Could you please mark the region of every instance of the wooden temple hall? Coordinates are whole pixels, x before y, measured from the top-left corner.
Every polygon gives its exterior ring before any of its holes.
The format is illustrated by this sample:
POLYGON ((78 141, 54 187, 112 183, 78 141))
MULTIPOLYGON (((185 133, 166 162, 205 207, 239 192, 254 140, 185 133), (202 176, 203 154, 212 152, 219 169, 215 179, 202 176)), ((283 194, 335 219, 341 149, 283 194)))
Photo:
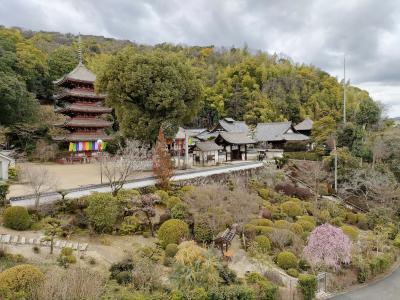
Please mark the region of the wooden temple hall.
POLYGON ((94 83, 97 77, 91 71, 87 69, 80 58, 79 64, 72 71, 61 78, 53 82, 56 88, 57 94, 53 96, 55 103, 55 112, 59 113, 65 116, 65 120, 56 126, 63 128, 63 133, 53 139, 60 142, 68 148, 70 155, 65 159, 67 160, 84 162, 89 161, 91 157, 98 155, 100 151, 105 150, 107 141, 111 140, 110 136, 106 134, 106 129, 112 126, 113 122, 105 120, 102 116, 111 113, 112 109, 104 106, 105 94, 97 94, 94 89, 94 83))

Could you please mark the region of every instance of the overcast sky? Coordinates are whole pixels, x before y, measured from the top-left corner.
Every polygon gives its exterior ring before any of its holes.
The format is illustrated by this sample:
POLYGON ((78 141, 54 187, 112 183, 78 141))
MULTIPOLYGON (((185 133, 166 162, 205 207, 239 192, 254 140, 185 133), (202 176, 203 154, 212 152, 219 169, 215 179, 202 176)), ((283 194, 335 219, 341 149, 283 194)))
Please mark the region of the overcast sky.
POLYGON ((343 75, 342 66, 344 52, 347 60, 347 74, 353 84, 368 90, 373 98, 386 104, 389 116, 400 116, 400 0, 250 0, 246 1, 236 0, 125 0, 0 0, 0 24, 7 26, 20 26, 28 29, 90 34, 131 40, 140 43, 152 44, 166 42, 193 45, 242 46, 246 43, 251 50, 261 49, 273 53, 285 54, 297 62, 312 64, 327 71, 341 79, 343 75))

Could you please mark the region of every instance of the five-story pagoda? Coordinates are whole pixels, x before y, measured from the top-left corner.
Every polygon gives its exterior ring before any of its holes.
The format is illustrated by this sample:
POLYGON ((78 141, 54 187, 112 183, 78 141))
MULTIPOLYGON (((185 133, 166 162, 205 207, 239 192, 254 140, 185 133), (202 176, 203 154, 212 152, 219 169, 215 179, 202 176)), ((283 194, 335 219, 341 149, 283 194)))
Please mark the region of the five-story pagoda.
POLYGON ((105 94, 97 94, 94 89, 94 83, 97 77, 83 65, 80 54, 80 61, 76 68, 66 75, 59 79, 53 82, 57 91, 57 95, 54 95, 55 107, 55 112, 63 114, 66 118, 65 122, 55 125, 64 128, 67 133, 63 135, 55 137, 54 140, 67 143, 72 156, 86 156, 90 157, 93 154, 105 149, 106 142, 112 138, 105 133, 105 129, 111 127, 113 123, 105 120, 101 118, 102 115, 111 113, 112 109, 104 106, 105 94))

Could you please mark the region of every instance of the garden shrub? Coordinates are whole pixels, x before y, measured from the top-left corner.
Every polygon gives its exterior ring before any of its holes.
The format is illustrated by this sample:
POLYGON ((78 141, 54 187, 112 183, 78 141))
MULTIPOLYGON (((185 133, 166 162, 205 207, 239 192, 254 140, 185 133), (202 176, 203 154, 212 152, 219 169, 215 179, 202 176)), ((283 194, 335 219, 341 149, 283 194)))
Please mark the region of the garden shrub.
POLYGON ((303 296, 303 300, 311 300, 315 298, 316 290, 317 292, 317 280, 316 276, 309 274, 300 274, 298 278, 298 288, 303 296))
POLYGON ((292 224, 292 223, 289 222, 285 220, 278 220, 274 222, 274 226, 275 228, 284 229, 290 229, 292 224))
POLYGON ((270 208, 264 207, 263 207, 261 211, 261 217, 267 219, 272 219, 272 212, 270 208))
POLYGON ((2 289, 10 291, 12 293, 22 293, 28 297, 22 299, 31 299, 30 295, 35 289, 41 285, 45 278, 44 274, 36 267, 32 265, 26 264, 22 264, 7 269, 0 273, 0 290, 2 289))
POLYGON ((326 209, 322 210, 318 215, 318 217, 320 221, 322 224, 330 222, 331 218, 329 211, 326 209))
POLYGON ((340 227, 344 224, 343 223, 344 219, 343 218, 338 216, 338 217, 333 218, 330 223, 335 226, 340 227))
POLYGON ((187 292, 186 298, 192 300, 206 300, 208 299, 208 295, 206 291, 203 287, 197 287, 187 292))
POLYGON ((357 280, 359 283, 363 283, 367 281, 369 278, 371 274, 370 265, 366 262, 364 260, 360 260, 362 261, 357 262, 356 268, 357 272, 357 280))
POLYGON ((355 225, 357 224, 357 214, 351 212, 347 212, 349 213, 346 213, 346 217, 345 219, 348 224, 355 225))
POLYGON ((306 271, 310 269, 311 267, 307 260, 303 258, 302 257, 299 261, 299 264, 298 265, 300 270, 306 271))
POLYGON ((125 285, 126 285, 132 282, 132 272, 126 271, 121 271, 123 272, 119 272, 115 277, 116 280, 118 284, 125 285))
POLYGON ((255 231, 257 235, 265 235, 273 231, 273 227, 265 226, 255 226, 255 231))
POLYGON ((249 223, 256 226, 267 226, 271 227, 273 226, 273 222, 271 220, 265 219, 254 219, 249 222, 249 223))
POLYGON ((179 249, 178 250, 178 245, 174 243, 170 243, 172 244, 168 244, 165 249, 165 255, 168 257, 174 257, 176 253, 177 253, 179 249))
POLYGON ((166 201, 166 204, 167 208, 171 209, 177 204, 182 202, 182 201, 179 197, 173 196, 169 197, 166 201))
POLYGON ((254 272, 251 273, 247 274, 246 275, 246 280, 247 284, 251 286, 253 289, 256 296, 256 299, 263 300, 274 300, 278 298, 278 287, 275 285, 269 282, 266 278, 259 274, 254 272))
POLYGON ((72 222, 73 225, 77 227, 82 229, 86 229, 89 225, 90 222, 89 221, 87 217, 81 212, 77 212, 74 216, 72 222))
POLYGON ((134 189, 121 189, 118 193, 116 197, 119 201, 128 201, 134 198, 136 198, 140 196, 140 192, 134 189))
POLYGON ((237 275, 235 271, 231 270, 228 266, 229 265, 225 263, 223 264, 219 264, 217 267, 218 273, 223 282, 223 284, 233 284, 237 282, 237 275))
POLYGON ((369 263, 370 269, 373 276, 377 275, 383 272, 390 266, 393 261, 393 258, 388 254, 379 254, 371 259, 369 263))
POLYGON ((171 212, 171 217, 174 219, 179 219, 183 220, 187 219, 188 215, 188 209, 186 204, 179 202, 181 203, 178 203, 174 206, 172 207, 171 212))
POLYGON ((155 191, 155 194, 160 197, 162 203, 165 205, 167 204, 167 200, 169 199, 169 195, 166 191, 162 190, 159 190, 155 191))
POLYGON ((71 264, 76 263, 76 258, 73 254, 73 249, 68 247, 66 247, 62 249, 58 258, 57 257, 57 262, 58 262, 60 266, 62 266, 66 268, 71 264))
POLYGON ((287 270, 286 273, 291 276, 297 278, 299 276, 299 272, 298 270, 294 268, 291 268, 287 270))
POLYGON ((316 226, 312 223, 306 220, 302 219, 299 220, 295 222, 297 223, 294 224, 299 224, 303 229, 306 232, 311 232, 315 227, 316 226))
POLYGON ((134 264, 133 264, 132 260, 128 259, 117 263, 112 264, 109 270, 111 273, 110 278, 112 279, 116 279, 117 275, 122 272, 126 271, 130 273, 131 273, 134 268, 134 264))
POLYGON ((210 226, 209 221, 207 215, 200 215, 195 218, 194 225, 194 234, 195 240, 201 243, 208 243, 212 242, 213 238, 213 231, 211 227, 210 226))
POLYGON ((270 194, 268 189, 264 188, 262 188, 257 191, 259 196, 263 199, 266 200, 270 199, 269 198, 269 194, 270 194))
POLYGON ((189 192, 193 190, 193 186, 187 185, 183 186, 180 188, 180 191, 185 192, 183 193, 189 192))
POLYGON ((6 183, 2 181, 0 181, 0 206, 3 206, 6 202, 6 197, 9 191, 9 185, 6 183))
POLYGON ((95 231, 101 233, 107 233, 112 232, 114 226, 122 212, 121 201, 114 197, 110 194, 106 193, 95 193, 86 197, 89 204, 85 211, 88 218, 95 231))
POLYGON ((290 230, 293 232, 297 234, 302 235, 304 232, 303 228, 300 224, 296 223, 292 224, 291 223, 290 230))
POLYGON ((286 270, 292 268, 297 268, 298 266, 298 261, 296 256, 291 252, 287 251, 282 251, 284 252, 279 253, 277 257, 277 263, 279 267, 286 270))
POLYGON ((367 230, 368 228, 368 220, 366 215, 361 213, 357 213, 357 227, 363 230, 367 230))
POLYGON ((134 234, 139 231, 140 225, 140 220, 135 216, 128 216, 126 217, 125 217, 119 228, 119 232, 123 235, 130 235, 134 234))
POLYGON ((29 228, 31 224, 31 219, 27 209, 25 207, 17 206, 13 206, 5 209, 3 213, 3 223, 5 227, 17 230, 25 230, 29 228))
POLYGON ((295 201, 287 201, 283 203, 282 202, 281 207, 282 211, 288 215, 288 216, 294 218, 292 217, 301 216, 303 213, 303 209, 299 203, 295 201))
POLYGON ((397 234, 393 242, 393 245, 398 248, 400 248, 400 234, 397 234))
POLYGON ((188 236, 189 232, 189 228, 188 226, 184 221, 176 219, 170 219, 162 224, 159 229, 157 233, 157 236, 160 241, 162 246, 165 247, 169 244, 174 243, 179 244, 182 239, 188 236))
POLYGON ((261 235, 254 237, 254 241, 256 245, 257 249, 260 253, 267 253, 271 248, 271 244, 269 240, 266 236, 261 235))
POLYGON ((313 216, 303 215, 305 216, 300 216, 296 219, 301 220, 307 221, 311 223, 315 226, 316 226, 316 221, 314 217, 313 216))
POLYGON ((222 285, 215 287, 211 288, 208 294, 208 299, 213 300, 253 300, 257 299, 254 293, 253 289, 245 285, 222 285))
POLYGON ((353 241, 355 241, 358 237, 358 235, 359 233, 357 228, 349 225, 343 225, 342 227, 341 225, 341 230, 353 241))

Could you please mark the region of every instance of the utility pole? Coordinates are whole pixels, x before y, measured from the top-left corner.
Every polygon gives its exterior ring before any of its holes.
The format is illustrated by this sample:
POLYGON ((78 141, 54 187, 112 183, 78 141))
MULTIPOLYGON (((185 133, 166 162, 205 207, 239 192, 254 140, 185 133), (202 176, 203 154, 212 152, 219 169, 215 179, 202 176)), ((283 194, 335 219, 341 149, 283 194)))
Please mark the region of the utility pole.
POLYGON ((343 73, 344 77, 343 82, 343 122, 345 126, 346 124, 346 59, 344 54, 343 61, 343 73))
POLYGON ((334 138, 334 169, 334 188, 336 195, 337 193, 337 174, 338 160, 337 153, 336 142, 336 138, 334 138))
POLYGON ((188 150, 189 136, 186 130, 185 131, 185 156, 184 161, 185 165, 185 169, 188 169, 189 167, 189 155, 188 150))

